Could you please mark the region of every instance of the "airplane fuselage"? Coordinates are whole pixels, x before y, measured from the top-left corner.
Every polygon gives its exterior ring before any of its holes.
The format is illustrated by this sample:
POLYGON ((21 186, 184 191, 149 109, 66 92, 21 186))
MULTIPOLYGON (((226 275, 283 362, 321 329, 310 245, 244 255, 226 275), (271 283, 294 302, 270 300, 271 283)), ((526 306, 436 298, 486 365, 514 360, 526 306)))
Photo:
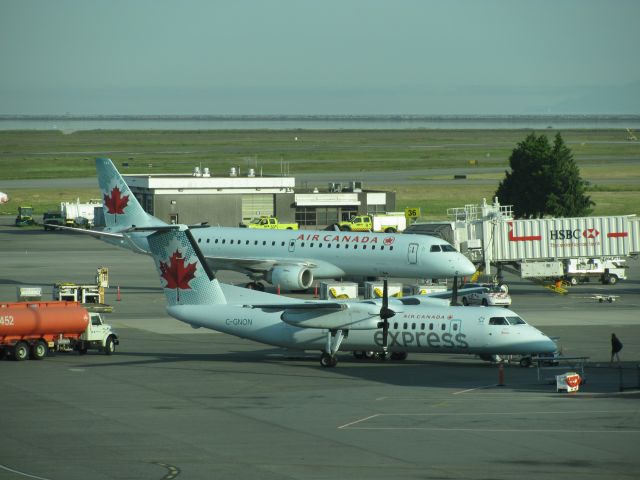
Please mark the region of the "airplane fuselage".
MULTIPOLYGON (((412 307, 403 313, 397 305, 392 306, 398 311, 390 321, 388 347, 390 351, 408 352, 477 354, 534 354, 555 351, 555 345, 546 335, 520 319, 517 314, 504 308, 488 307, 451 307, 429 306, 412 307)), ((266 344, 297 350, 321 350, 326 346, 328 330, 296 327, 283 321, 281 311, 272 312, 254 308, 234 305, 216 305, 215 309, 193 305, 174 305, 167 308, 170 315, 196 327, 203 327, 266 344)), ((382 351, 382 329, 355 330, 350 330, 342 343, 341 350, 354 351, 382 351)), ((381 306, 373 301, 369 317, 374 317, 381 306)))

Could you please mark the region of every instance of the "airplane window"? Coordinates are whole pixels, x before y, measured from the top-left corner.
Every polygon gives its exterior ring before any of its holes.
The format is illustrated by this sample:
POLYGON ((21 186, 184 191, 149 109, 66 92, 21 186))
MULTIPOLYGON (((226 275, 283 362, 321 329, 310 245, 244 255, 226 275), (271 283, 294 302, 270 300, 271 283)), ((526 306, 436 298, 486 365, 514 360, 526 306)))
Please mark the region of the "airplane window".
POLYGON ((425 329, 425 324, 423 323, 421 323, 421 325, 420 329, 423 330, 425 329))
POLYGON ((254 245, 258 245, 258 241, 256 241, 258 240, 254 241, 254 245))
POLYGON ((437 252, 441 251, 441 249, 439 245, 432 245, 430 249, 431 252, 437 252))
POLYGON ((384 246, 380 246, 380 250, 384 250, 384 246))
POLYGON ((199 237, 198 239, 198 243, 201 243, 201 239, 199 237))
POLYGON ((396 322, 394 322, 394 329, 397 329, 398 327, 398 323, 396 322))
POLYGON ((362 248, 364 250, 368 247, 365 245, 363 245, 362 248))
POLYGON ((519 325, 526 324, 526 322, 524 320, 517 316, 510 316, 506 318, 509 324, 514 325, 519 325))
POLYGON ((358 245, 354 245, 353 248, 353 249, 357 249, 358 247, 358 245))
POLYGON ((320 243, 318 245, 319 248, 322 248, 322 245, 324 244, 320 243))
POLYGON ((416 326, 416 324, 414 323, 412 323, 412 328, 411 326, 412 330, 415 330, 416 326))
POLYGON ((441 324, 441 330, 443 330, 443 332, 446 328, 446 324, 442 323, 444 324, 441 324))
POLYGON ((266 246, 266 241, 263 241, 263 246, 266 246))
POLYGON ((454 322, 453 326, 453 330, 456 331, 458 328, 458 324, 455 324, 454 322))
POLYGON ((272 242, 272 246, 275 246, 275 243, 277 242, 273 241, 272 242))
POLYGON ((313 247, 314 245, 314 243, 310 243, 310 247, 313 247))
POLYGON ((230 244, 233 244, 234 242, 232 238, 230 241, 230 244))
POLYGON ((303 247, 305 246, 305 242, 301 242, 300 246, 303 247))
POLYGON ((374 244, 372 247, 372 250, 375 250, 376 246, 374 244))
POLYGON ((390 246, 389 249, 392 250, 395 248, 392 246, 390 246))
POLYGON ((340 243, 337 243, 336 246, 336 248, 340 248, 340 243))
POLYGON ((226 240, 227 239, 222 239, 222 244, 225 244, 226 240))
POLYGON ((431 322, 429 325, 429 330, 433 330, 434 326, 433 322, 432 324, 431 322))
POLYGON ((346 249, 348 249, 349 245, 350 244, 345 244, 344 247, 346 249))
POLYGON ((281 246, 285 246, 285 242, 283 241, 281 244, 281 246))
POLYGON ((405 322, 403 325, 403 329, 407 330, 406 329, 408 328, 408 324, 405 322))
POLYGON ((246 240, 246 245, 249 245, 250 241, 248 240, 246 240))
POLYGON ((502 317, 491 317, 489 321, 489 325, 508 325, 508 323, 506 319, 502 317))
POLYGON ((327 248, 331 248, 331 243, 328 243, 327 246, 327 248))
POLYGON ((441 244, 442 251, 447 252, 456 252, 457 250, 452 246, 448 244, 443 244, 442 246, 441 244))
POLYGON ((219 239, 216 238, 214 243, 216 243, 217 244, 219 240, 219 239))
POLYGON ((241 242, 241 240, 237 240, 237 244, 240 244, 241 242))
POLYGON ((207 238, 207 239, 206 243, 210 243, 210 238, 207 238))

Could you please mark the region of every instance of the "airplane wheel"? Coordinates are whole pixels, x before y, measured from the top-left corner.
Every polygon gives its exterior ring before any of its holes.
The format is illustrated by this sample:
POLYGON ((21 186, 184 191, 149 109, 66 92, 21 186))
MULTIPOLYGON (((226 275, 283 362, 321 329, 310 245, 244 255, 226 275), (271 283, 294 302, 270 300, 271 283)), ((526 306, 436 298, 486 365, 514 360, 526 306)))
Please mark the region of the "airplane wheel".
POLYGON ((521 358, 519 363, 520 367, 527 368, 531 366, 532 362, 531 357, 525 357, 521 358))
POLYGON ((337 364, 337 358, 325 352, 323 352, 320 358, 320 363, 322 367, 329 368, 335 367, 337 364))

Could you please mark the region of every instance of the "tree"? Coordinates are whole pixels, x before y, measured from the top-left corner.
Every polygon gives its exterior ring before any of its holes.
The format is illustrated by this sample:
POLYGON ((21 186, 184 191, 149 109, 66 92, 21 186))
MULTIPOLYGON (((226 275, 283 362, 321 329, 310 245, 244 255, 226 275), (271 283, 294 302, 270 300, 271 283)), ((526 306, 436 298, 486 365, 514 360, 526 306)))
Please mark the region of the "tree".
POLYGON ((512 204, 516 218, 538 218, 548 215, 560 217, 588 215, 591 211, 591 206, 594 204, 586 194, 586 183, 580 177, 579 170, 568 147, 564 143, 560 134, 557 134, 552 148, 545 134, 537 136, 531 133, 513 149, 510 159, 511 171, 505 172, 505 178, 501 181, 495 194, 502 204, 512 204))

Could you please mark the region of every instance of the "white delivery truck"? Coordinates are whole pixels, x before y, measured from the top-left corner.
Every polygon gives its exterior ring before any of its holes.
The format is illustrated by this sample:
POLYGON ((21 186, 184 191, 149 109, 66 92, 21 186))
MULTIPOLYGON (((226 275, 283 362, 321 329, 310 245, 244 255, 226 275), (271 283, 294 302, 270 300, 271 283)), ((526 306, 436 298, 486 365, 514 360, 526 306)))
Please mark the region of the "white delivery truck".
POLYGON ((602 258, 579 258, 565 260, 564 265, 565 272, 564 279, 572 285, 576 285, 579 283, 587 282, 592 278, 596 278, 604 284, 614 285, 619 280, 626 280, 627 276, 626 271, 628 267, 625 263, 625 259, 617 258, 608 259, 602 258))

